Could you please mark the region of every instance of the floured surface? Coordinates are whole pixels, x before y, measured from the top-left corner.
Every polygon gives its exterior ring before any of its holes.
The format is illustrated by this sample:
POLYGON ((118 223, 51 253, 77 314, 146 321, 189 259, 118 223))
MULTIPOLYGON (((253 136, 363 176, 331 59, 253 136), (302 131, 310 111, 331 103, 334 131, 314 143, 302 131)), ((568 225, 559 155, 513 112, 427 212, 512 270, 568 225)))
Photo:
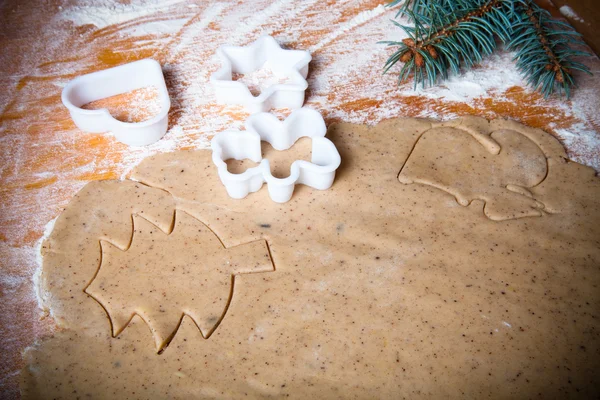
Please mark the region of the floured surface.
POLYGON ((96 110, 106 108, 115 119, 125 122, 141 122, 152 118, 160 112, 160 103, 158 97, 158 91, 154 86, 135 90, 122 95, 113 96, 86 104, 81 107, 83 109, 96 110))
MULTIPOLYGON (((580 86, 570 102, 557 97, 547 101, 527 88, 516 70, 510 53, 498 53, 485 60, 480 66, 433 88, 415 91, 410 83, 396 87, 397 74, 381 75, 381 67, 393 50, 374 43, 380 40, 401 40, 404 34, 389 21, 396 11, 383 8, 381 0, 332 2, 309 0, 192 2, 180 0, 76 0, 48 0, 42 8, 19 0, 6 0, 0 3, 0 62, 0 81, 4 89, 0 94, 0 204, 0 246, 1 264, 0 297, 4 309, 0 331, 4 346, 0 366, 0 392, 9 399, 17 396, 21 351, 39 337, 54 330, 54 320, 39 312, 31 280, 37 268, 36 250, 44 229, 88 181, 125 178, 145 156, 181 149, 206 148, 213 133, 242 125, 247 115, 241 108, 217 106, 207 78, 220 66, 214 52, 221 44, 245 45, 268 33, 287 48, 311 50, 313 58, 308 79, 307 105, 322 112, 327 123, 346 121, 371 124, 398 116, 450 118, 460 115, 512 118, 555 134, 565 145, 571 158, 600 169, 600 126, 597 115, 600 96, 600 63, 596 57, 586 61, 596 75, 580 77, 580 86), (162 64, 172 102, 169 131, 162 140, 145 148, 129 148, 105 134, 84 134, 75 127, 59 98, 62 88, 75 76, 152 56, 162 64)), ((120 96, 102 103, 124 119, 138 120, 150 117, 157 106, 144 96, 120 96)), ((270 78, 259 73, 255 85, 270 78)))
MULTIPOLYGON (((391 120, 372 127, 343 124, 332 126, 327 134, 341 152, 343 162, 333 188, 323 192, 300 186, 288 204, 271 203, 265 188, 241 201, 229 199, 219 181, 208 151, 175 152, 147 158, 131 175, 142 183, 101 181, 87 188, 70 203, 47 242, 41 281, 46 306, 56 310, 63 329, 27 352, 23 381, 26 398, 71 396, 153 398, 233 397, 374 398, 598 397, 600 389, 596 371, 600 368, 599 322, 595 315, 600 306, 600 181, 591 169, 565 159, 561 146, 547 134, 509 122, 472 119, 441 125, 415 120, 391 120), (227 248, 266 239, 275 268, 271 273, 237 275, 228 312, 208 340, 190 318, 184 317, 170 344, 158 355, 149 325, 138 317, 114 339, 108 317, 99 304, 83 292, 99 265, 98 240, 109 237, 127 247, 126 225, 115 224, 111 211, 127 209, 118 216, 122 221, 130 210, 163 227, 174 220, 167 208, 176 208, 207 225, 227 248), (425 183, 401 183, 397 176, 418 142, 438 129, 474 140, 461 126, 491 138, 512 136, 513 141, 528 140, 535 146, 522 154, 523 177, 533 176, 530 195, 553 212, 494 221, 484 214, 481 199, 462 207, 453 195, 425 183), (537 176, 539 151, 547 158, 547 176, 537 176), (120 189, 144 193, 144 202, 120 189), (93 213, 89 226, 80 225, 93 213), (87 213, 75 212, 86 205, 87 213), (79 293, 71 300, 69 291, 79 293)), ((461 163, 458 170, 476 184, 469 187, 476 196, 482 192, 481 182, 507 182, 480 178, 496 160, 479 161, 479 170, 461 163)), ((495 173, 514 181, 513 163, 500 162, 495 173)), ((174 273, 164 284, 176 288, 183 276, 174 273)), ((499 158, 507 142, 499 139, 499 158)), ((427 146, 439 152, 440 140, 427 146)))
POLYGON ((258 96, 266 89, 270 86, 278 84, 284 84, 289 82, 289 79, 285 77, 281 78, 277 78, 273 73, 270 67, 266 66, 266 65, 252 73, 246 74, 232 73, 232 80, 241 82, 246 85, 253 96, 258 96))

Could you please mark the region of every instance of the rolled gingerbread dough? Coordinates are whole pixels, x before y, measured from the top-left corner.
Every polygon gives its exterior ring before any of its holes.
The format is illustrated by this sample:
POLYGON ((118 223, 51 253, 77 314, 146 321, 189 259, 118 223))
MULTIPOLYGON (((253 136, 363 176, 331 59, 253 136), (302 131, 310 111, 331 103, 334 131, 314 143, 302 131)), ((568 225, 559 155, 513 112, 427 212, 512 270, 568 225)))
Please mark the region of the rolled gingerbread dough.
POLYGON ((263 189, 240 201, 228 198, 207 151, 174 152, 148 158, 132 172, 135 181, 90 182, 69 204, 44 245, 40 287, 44 303, 61 329, 26 351, 22 388, 23 398, 411 398, 557 398, 599 396, 600 340, 600 180, 591 169, 567 160, 562 146, 548 134, 512 122, 465 118, 447 123, 407 119, 390 120, 373 127, 337 123, 329 129, 328 137, 337 145, 343 161, 332 189, 323 192, 298 186, 290 203, 275 204, 263 189), (219 268, 221 280, 202 280, 203 268, 219 268), (221 253, 246 248, 230 260, 221 253), (137 244, 136 220, 145 231, 137 244), (219 322, 208 338, 202 333, 219 322), (107 255, 102 242, 114 246, 107 255), (168 327, 158 337, 155 327, 168 327), (185 224, 176 238, 178 221, 185 224), (119 330, 110 325, 119 318, 119 330))

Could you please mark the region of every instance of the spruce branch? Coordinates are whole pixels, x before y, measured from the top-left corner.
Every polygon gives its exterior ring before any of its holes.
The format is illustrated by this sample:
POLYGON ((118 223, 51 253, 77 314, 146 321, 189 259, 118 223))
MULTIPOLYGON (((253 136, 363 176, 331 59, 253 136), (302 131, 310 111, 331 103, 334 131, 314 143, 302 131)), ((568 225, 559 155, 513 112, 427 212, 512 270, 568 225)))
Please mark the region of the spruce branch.
POLYGON ((400 70, 398 84, 413 76, 415 88, 420 84, 433 84, 440 78, 447 79, 449 71, 458 74, 462 66, 468 69, 496 50, 498 38, 509 48, 516 51, 515 61, 519 70, 525 77, 530 85, 539 90, 547 97, 557 89, 569 97, 575 82, 571 71, 576 70, 591 73, 586 66, 572 58, 591 54, 571 47, 585 45, 576 31, 566 23, 553 19, 548 12, 529 0, 393 0, 387 6, 401 5, 396 16, 406 16, 415 26, 407 26, 391 21, 409 36, 401 41, 380 42, 397 48, 384 65, 384 74, 399 62, 405 63, 400 70))
POLYGON ((592 55, 587 52, 575 49, 571 46, 580 47, 585 46, 580 34, 575 31, 569 24, 553 19, 549 13, 529 0, 518 0, 517 20, 514 26, 514 35, 507 47, 517 51, 514 59, 519 70, 527 80, 528 84, 537 89, 547 98, 556 90, 564 92, 568 99, 571 94, 571 89, 575 84, 571 70, 579 70, 586 73, 591 74, 590 70, 584 65, 573 60, 573 57, 592 55))
POLYGON ((511 0, 407 0, 398 13, 407 16, 414 22, 414 27, 404 26, 395 21, 391 21, 405 31, 409 37, 399 41, 380 42, 397 48, 384 66, 385 73, 399 61, 404 63, 399 76, 400 83, 413 74, 415 86, 427 82, 432 86, 440 76, 445 80, 448 76, 448 70, 458 74, 462 64, 469 68, 482 61, 483 57, 492 53, 496 48, 496 37, 508 42, 511 34, 510 21, 512 17, 511 0))
POLYGON ((393 0, 386 6, 391 7, 399 4, 401 5, 398 12, 397 11, 396 17, 403 15, 408 15, 409 17, 408 12, 414 13, 420 15, 427 15, 431 9, 435 6, 440 6, 451 11, 452 7, 452 0, 393 0))

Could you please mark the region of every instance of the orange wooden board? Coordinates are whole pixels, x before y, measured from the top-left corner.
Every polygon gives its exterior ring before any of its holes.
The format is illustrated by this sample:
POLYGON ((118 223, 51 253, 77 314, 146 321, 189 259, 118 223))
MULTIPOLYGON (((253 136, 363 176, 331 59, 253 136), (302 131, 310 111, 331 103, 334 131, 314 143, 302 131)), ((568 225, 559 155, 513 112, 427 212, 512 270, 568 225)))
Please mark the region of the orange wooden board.
MULTIPOLYGON (((211 135, 228 128, 241 126, 247 115, 241 107, 217 105, 207 79, 220 64, 214 56, 217 46, 227 43, 244 45, 264 34, 271 34, 286 47, 311 50, 312 56, 307 105, 322 112, 328 124, 339 121, 373 124, 394 116, 448 118, 464 115, 510 118, 549 131, 564 141, 572 157, 599 169, 600 127, 597 116, 600 81, 595 77, 583 76, 571 102, 557 96, 547 100, 528 89, 516 78, 509 54, 496 55, 468 74, 431 90, 413 91, 412 84, 396 85, 397 74, 382 75, 381 68, 392 50, 375 42, 399 37, 400 31, 389 22, 396 12, 380 6, 381 1, 261 0, 250 2, 227 1, 194 3, 181 0, 150 0, 81 2, 70 0, 43 2, 8 0, 0 5, 1 91, 0 96, 0 195, 2 210, 0 217, 0 295, 2 303, 0 333, 5 349, 0 365, 0 392, 9 398, 18 396, 18 370, 21 364, 21 350, 54 329, 51 319, 40 314, 31 279, 37 267, 36 247, 47 223, 57 216, 74 194, 90 180, 123 178, 143 157, 159 152, 206 147, 211 135), (151 56, 162 63, 172 102, 169 131, 163 140, 146 148, 129 148, 106 134, 84 134, 76 128, 60 100, 61 89, 70 79, 83 74, 151 56)), ((132 95, 106 102, 121 118, 140 119, 152 113, 152 97, 132 95)), ((593 71, 600 72, 600 61, 596 57, 586 61, 593 71)))

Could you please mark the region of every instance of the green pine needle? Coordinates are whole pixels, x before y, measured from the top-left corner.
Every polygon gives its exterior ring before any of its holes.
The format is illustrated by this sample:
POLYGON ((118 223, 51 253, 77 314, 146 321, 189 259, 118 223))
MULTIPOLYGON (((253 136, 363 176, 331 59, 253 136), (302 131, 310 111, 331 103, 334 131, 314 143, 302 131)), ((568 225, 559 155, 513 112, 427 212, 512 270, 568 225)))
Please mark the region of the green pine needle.
POLYGON ((569 97, 575 82, 571 71, 576 70, 591 73, 586 66, 573 60, 574 57, 591 55, 585 51, 574 49, 584 45, 578 33, 566 23, 552 19, 549 13, 529 0, 393 0, 387 6, 401 5, 396 16, 406 16, 415 26, 407 26, 391 21, 409 36, 401 41, 380 42, 397 49, 384 64, 384 74, 399 62, 404 63, 399 74, 399 83, 413 77, 415 89, 418 85, 433 85, 439 80, 447 79, 450 72, 458 74, 461 67, 470 68, 495 51, 498 39, 507 44, 507 48, 516 51, 515 59, 517 67, 530 85, 539 90, 546 97, 557 90, 569 97))
POLYGON ((513 38, 508 44, 508 48, 517 51, 514 59, 519 70, 531 86, 539 90, 546 98, 556 91, 564 93, 566 97, 570 98, 572 87, 576 84, 571 71, 576 70, 591 74, 590 70, 584 65, 573 60, 573 57, 588 56, 592 54, 571 47, 584 47, 585 45, 580 36, 570 25, 552 18, 548 12, 529 0, 516 0, 518 10, 515 21, 513 38))

